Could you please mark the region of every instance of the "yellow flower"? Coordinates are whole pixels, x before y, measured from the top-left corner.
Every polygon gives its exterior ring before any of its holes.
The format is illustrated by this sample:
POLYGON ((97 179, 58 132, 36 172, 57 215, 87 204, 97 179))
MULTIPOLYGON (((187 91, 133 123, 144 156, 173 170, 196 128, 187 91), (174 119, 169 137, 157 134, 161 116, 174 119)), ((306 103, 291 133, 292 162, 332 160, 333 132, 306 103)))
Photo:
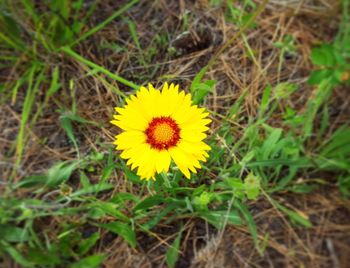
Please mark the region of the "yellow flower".
POLYGON ((133 169, 138 168, 137 173, 142 179, 154 179, 155 173, 167 172, 172 159, 184 175, 190 179, 190 171, 197 173, 196 169, 202 168, 199 161, 205 161, 208 156, 207 152, 211 148, 202 141, 208 136, 204 133, 208 129, 207 125, 211 122, 205 109, 192 105, 191 96, 183 91, 178 92, 178 85, 171 84, 169 87, 166 82, 161 91, 155 89, 150 83, 148 89, 142 86, 137 93, 126 100, 126 104, 123 108, 115 107, 117 113, 111 123, 121 128, 123 132, 115 137, 116 139, 114 143, 117 150, 122 150, 121 157, 124 159, 128 159, 127 163, 133 169))

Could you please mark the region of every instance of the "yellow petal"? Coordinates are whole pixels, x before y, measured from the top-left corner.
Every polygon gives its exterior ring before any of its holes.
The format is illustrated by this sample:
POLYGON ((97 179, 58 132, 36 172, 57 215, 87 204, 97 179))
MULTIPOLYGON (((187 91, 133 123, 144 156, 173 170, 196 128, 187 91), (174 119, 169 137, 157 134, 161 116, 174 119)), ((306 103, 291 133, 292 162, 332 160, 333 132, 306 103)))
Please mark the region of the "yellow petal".
POLYGON ((147 152, 143 155, 143 160, 142 162, 140 162, 137 173, 141 178, 146 178, 144 179, 148 180, 155 177, 154 176, 156 171, 156 165, 157 151, 148 147, 148 148, 147 152), (146 161, 143 161, 145 160, 146 158, 146 161))
POLYGON ((176 164, 180 170, 185 176, 185 177, 189 179, 190 177, 190 173, 187 166, 188 166, 188 160, 185 154, 181 149, 174 147, 168 150, 172 159, 173 159, 176 164))
POLYGON ((146 137, 144 133, 140 131, 126 131, 120 134, 115 137, 116 139, 114 143, 115 144, 117 145, 117 149, 120 150, 122 150, 134 147, 142 143, 145 143, 146 141, 146 137))
POLYGON ((156 169, 158 173, 165 172, 167 172, 169 168, 171 160, 171 158, 169 152, 166 150, 160 150, 162 151, 158 151, 156 159, 156 169))
POLYGON ((206 138, 207 135, 203 133, 197 133, 191 130, 183 129, 181 129, 180 133, 180 137, 186 141, 195 142, 199 142, 206 138))
POLYGON ((181 140, 177 145, 177 147, 181 148, 184 151, 189 154, 194 154, 192 155, 198 154, 202 155, 207 149, 207 151, 211 149, 208 145, 203 142, 198 142, 194 143, 183 140, 181 140))
POLYGON ((146 150, 146 151, 149 150, 149 145, 145 143, 142 143, 138 145, 129 149, 123 151, 120 155, 123 159, 127 159, 132 158, 138 154, 139 154, 146 150))

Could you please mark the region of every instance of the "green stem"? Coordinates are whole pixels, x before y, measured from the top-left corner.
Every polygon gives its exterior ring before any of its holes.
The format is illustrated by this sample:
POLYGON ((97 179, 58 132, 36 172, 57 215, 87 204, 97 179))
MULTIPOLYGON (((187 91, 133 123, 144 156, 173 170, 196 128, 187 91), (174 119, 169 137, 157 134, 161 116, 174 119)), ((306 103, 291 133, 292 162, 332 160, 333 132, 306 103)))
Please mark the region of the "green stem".
POLYGON ((125 79, 118 75, 113 73, 106 69, 101 66, 98 65, 91 61, 90 61, 78 54, 68 47, 62 47, 60 50, 80 62, 96 70, 97 71, 102 73, 119 82, 136 90, 137 90, 141 87, 140 86, 135 84, 132 82, 125 79))

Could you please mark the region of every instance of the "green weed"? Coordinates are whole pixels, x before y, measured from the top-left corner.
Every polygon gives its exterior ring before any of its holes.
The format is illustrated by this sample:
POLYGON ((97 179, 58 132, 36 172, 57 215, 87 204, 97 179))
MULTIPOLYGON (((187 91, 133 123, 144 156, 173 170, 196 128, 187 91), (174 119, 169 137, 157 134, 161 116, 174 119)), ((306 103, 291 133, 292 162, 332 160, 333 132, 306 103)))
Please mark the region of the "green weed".
MULTIPOLYGON (((267 84, 261 91, 256 115, 247 117, 244 104, 249 95, 249 89, 244 89, 236 101, 223 113, 209 111, 219 122, 208 141, 212 149, 207 163, 203 164, 203 168, 189 180, 184 180, 179 170, 172 165, 170 173, 157 174, 157 181, 143 181, 130 169, 109 144, 103 144, 87 152, 82 150, 77 131, 92 126, 102 129, 102 125, 79 115, 74 79, 68 78, 71 106, 56 109, 58 123, 77 154, 65 161, 53 163, 42 174, 26 174, 20 180, 16 180, 30 134, 52 99, 65 89, 64 66, 61 61, 69 60, 79 63, 87 74, 101 83, 123 102, 128 94, 117 86, 125 86, 138 91, 139 85, 97 64, 82 53, 79 47, 137 3, 136 0, 130 1, 94 27, 88 29, 88 20, 97 9, 98 0, 85 7, 84 1, 44 1, 44 12, 40 12, 33 1, 23 0, 16 5, 9 1, 0 2, 0 35, 3 65, 13 67, 21 76, 16 81, 8 80, 0 87, 1 103, 17 104, 23 98, 16 140, 9 155, 14 155, 15 165, 11 177, 4 181, 4 193, 0 197, 0 253, 24 267, 99 267, 108 257, 108 253, 94 251, 102 239, 104 233, 109 232, 121 238, 132 248, 138 248, 140 234, 152 235, 154 230, 161 224, 181 223, 173 240, 165 243, 168 248, 164 259, 169 267, 174 267, 181 254, 181 244, 185 236, 184 221, 198 217, 221 231, 228 225, 247 226, 257 251, 263 256, 269 237, 259 234, 249 203, 265 199, 277 210, 288 218, 294 226, 309 228, 313 225, 304 214, 291 208, 274 198, 274 194, 281 192, 308 193, 327 181, 322 177, 323 171, 336 174, 338 187, 345 198, 350 196, 350 129, 347 123, 333 131, 329 131, 330 120, 329 105, 334 89, 350 84, 350 39, 347 7, 350 1, 344 1, 343 17, 339 32, 334 42, 320 45, 312 50, 311 58, 314 68, 307 81, 314 91, 302 111, 290 106, 293 96, 305 89, 288 81, 279 81, 273 85, 267 84), (310 174, 310 180, 297 181, 301 174, 310 174), (275 125, 273 119, 278 113, 281 125, 275 125), (123 183, 123 189, 115 189, 117 183, 123 183), (87 236, 85 230, 92 230, 87 236)), ((267 2, 258 7, 251 1, 245 0, 239 8, 230 1, 210 1, 213 6, 226 5, 226 21, 234 24, 241 29, 213 55, 208 64, 196 74, 189 89, 193 97, 193 104, 207 104, 219 81, 204 78, 222 51, 240 37, 251 60, 259 67, 258 60, 243 31, 259 26, 255 20, 267 2)), ((170 39, 168 35, 160 33, 153 38, 147 48, 142 47, 134 20, 125 18, 130 37, 137 51, 137 60, 143 68, 149 67, 158 48, 166 50, 170 39)), ((288 35, 274 46, 280 50, 278 72, 280 72, 286 55, 298 53, 294 38, 288 35)), ((112 48, 126 54, 127 48, 101 40, 100 47, 112 48)), ((186 30, 190 23, 186 14, 179 27, 186 30)), ((160 65, 155 64, 146 76, 154 77, 160 65)), ((169 59, 173 52, 168 51, 169 59)))

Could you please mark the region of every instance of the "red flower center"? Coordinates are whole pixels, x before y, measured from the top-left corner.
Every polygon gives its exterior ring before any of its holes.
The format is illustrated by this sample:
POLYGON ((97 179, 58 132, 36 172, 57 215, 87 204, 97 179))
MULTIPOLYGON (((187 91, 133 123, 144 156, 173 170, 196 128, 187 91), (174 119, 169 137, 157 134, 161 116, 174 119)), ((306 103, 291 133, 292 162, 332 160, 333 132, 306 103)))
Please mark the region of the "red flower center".
POLYGON ((167 149, 176 145, 180 138, 180 129, 177 123, 171 118, 162 116, 163 117, 157 117, 152 119, 147 128, 145 132, 147 139, 147 143, 150 144, 152 148, 160 150, 167 149))

